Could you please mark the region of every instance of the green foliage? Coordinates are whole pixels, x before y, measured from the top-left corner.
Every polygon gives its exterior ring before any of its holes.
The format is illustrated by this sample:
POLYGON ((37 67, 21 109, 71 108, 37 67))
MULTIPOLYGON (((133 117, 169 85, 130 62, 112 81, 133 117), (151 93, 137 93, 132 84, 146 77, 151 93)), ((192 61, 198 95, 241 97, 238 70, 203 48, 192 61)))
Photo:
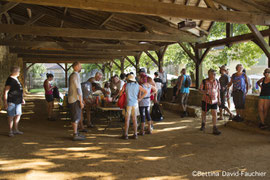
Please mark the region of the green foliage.
POLYGON ((95 69, 99 69, 99 67, 95 64, 82 64, 82 69, 86 70, 84 71, 86 72, 90 72, 95 69))
MULTIPOLYGON (((232 45, 231 47, 224 46, 224 48, 220 48, 220 50, 212 50, 205 59, 203 64, 204 64, 207 69, 211 68, 218 69, 219 65, 227 64, 231 61, 239 61, 247 68, 248 68, 258 63, 258 59, 264 54, 262 50, 256 44, 251 41, 249 42, 241 43, 232 45)), ((218 39, 225 38, 226 36, 226 23, 222 23, 216 22, 212 29, 211 33, 208 37, 208 40, 211 41, 218 39)), ((234 30, 233 33, 234 36, 245 34, 250 32, 249 28, 245 25, 241 24, 234 24, 233 27, 234 30)), ((256 27, 260 30, 264 30, 268 28, 269 27, 263 26, 258 26, 256 27)))
POLYGON ((34 64, 31 68, 30 66, 29 72, 32 73, 32 77, 42 77, 40 76, 46 72, 46 66, 45 68, 44 64, 40 63, 36 63, 38 64, 34 64))

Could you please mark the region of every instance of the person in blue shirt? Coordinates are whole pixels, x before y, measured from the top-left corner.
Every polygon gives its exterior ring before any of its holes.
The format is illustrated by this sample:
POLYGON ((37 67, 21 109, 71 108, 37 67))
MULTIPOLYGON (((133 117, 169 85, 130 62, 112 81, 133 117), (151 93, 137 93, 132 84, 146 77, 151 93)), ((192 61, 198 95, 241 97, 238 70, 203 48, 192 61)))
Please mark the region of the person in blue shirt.
POLYGON ((125 91, 126 95, 126 105, 125 124, 125 130, 123 135, 123 139, 127 140, 128 138, 128 133, 130 117, 131 116, 133 121, 134 135, 133 134, 134 139, 137 139, 137 118, 136 109, 138 106, 138 102, 139 102, 147 95, 147 91, 143 88, 137 83, 134 75, 133 74, 129 74, 127 77, 127 84, 123 86, 123 87, 120 93, 120 97, 125 91), (138 99, 140 91, 143 94, 138 99))
POLYGON ((177 97, 180 92, 180 103, 182 107, 183 112, 181 116, 182 117, 186 117, 188 115, 187 112, 187 105, 190 89, 189 91, 189 87, 185 87, 187 86, 185 84, 189 77, 190 76, 186 75, 186 70, 184 67, 181 71, 181 75, 178 79, 178 84, 177 82, 178 88, 176 94, 177 97))

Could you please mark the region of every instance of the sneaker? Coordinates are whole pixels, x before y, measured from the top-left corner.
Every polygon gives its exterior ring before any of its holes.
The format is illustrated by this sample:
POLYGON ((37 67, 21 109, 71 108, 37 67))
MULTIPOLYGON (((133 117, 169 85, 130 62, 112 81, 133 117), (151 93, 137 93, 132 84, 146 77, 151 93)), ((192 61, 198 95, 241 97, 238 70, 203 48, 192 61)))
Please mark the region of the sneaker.
POLYGON ((77 133, 78 134, 74 134, 73 137, 73 141, 80 141, 85 140, 85 137, 84 137, 77 133))
POLYGON ((260 129, 266 129, 268 126, 262 123, 260 123, 259 126, 260 129))
POLYGON ((9 132, 8 136, 10 137, 14 137, 14 133, 12 132, 13 131, 9 132))
POLYGON ((138 135, 134 134, 133 137, 133 139, 138 139, 138 135))
POLYGON ((185 111, 181 114, 181 118, 187 117, 188 115, 189 114, 185 111))
POLYGON ((144 136, 145 134, 145 132, 144 131, 140 131, 139 134, 139 135, 144 136))
POLYGON ((122 139, 127 140, 129 139, 128 136, 129 135, 124 135, 123 134, 122 139))
POLYGON ((14 133, 12 134, 17 135, 23 135, 24 133, 18 130, 12 132, 14 133))
POLYGON ((232 118, 233 121, 236 121, 241 117, 237 115, 232 118))
POLYGON ((238 115, 235 121, 238 122, 243 122, 245 120, 239 116, 238 115))
POLYGON ((213 134, 216 135, 220 135, 221 133, 215 126, 213 129, 213 134))
POLYGON ((233 120, 234 116, 232 115, 230 115, 229 118, 229 120, 233 120))
POLYGON ((79 132, 82 132, 87 133, 89 131, 86 129, 80 129, 79 132))
POLYGON ((88 128, 94 128, 94 125, 92 124, 87 125, 88 128))
POLYGON ((205 123, 202 123, 201 126, 200 131, 204 131, 205 129, 205 123))

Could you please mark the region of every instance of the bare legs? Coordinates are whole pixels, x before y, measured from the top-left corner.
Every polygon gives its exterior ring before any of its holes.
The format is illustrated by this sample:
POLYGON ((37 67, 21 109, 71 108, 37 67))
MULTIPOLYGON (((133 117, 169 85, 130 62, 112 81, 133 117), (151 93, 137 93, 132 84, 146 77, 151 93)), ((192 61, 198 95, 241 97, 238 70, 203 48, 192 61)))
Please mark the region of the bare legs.
POLYGON ((12 136, 13 136, 13 132, 15 134, 22 134, 24 133, 20 132, 18 128, 21 115, 17 115, 15 116, 8 116, 9 130, 9 135, 12 136), (14 127, 14 132, 13 130, 14 127))
POLYGON ((270 100, 266 99, 260 99, 259 102, 259 106, 258 104, 259 108, 259 114, 261 122, 261 124, 264 124, 265 122, 266 116, 267 118, 268 111, 270 107, 270 100))
POLYGON ((125 129, 124 136, 128 137, 126 136, 128 136, 128 132, 130 121, 130 116, 132 117, 133 123, 134 135, 137 135, 137 117, 135 112, 135 108, 131 107, 127 107, 126 112, 127 110, 125 117, 125 129), (127 112, 130 111, 131 111, 131 113, 127 112), (133 109, 128 109, 131 108, 133 109))
POLYGON ((48 102, 48 108, 47 106, 48 110, 47 108, 48 114, 48 118, 51 119, 53 115, 54 101, 50 101, 52 102, 48 102))

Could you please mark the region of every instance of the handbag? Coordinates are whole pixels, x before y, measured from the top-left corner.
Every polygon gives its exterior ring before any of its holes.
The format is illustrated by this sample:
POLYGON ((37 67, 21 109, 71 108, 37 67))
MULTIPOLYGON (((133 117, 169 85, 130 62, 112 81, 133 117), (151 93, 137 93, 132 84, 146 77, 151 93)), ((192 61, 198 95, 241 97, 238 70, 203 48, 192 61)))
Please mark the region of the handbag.
MULTIPOLYGON (((122 109, 124 109, 126 105, 126 93, 125 90, 119 98, 117 104, 117 106, 121 108, 122 109)), ((127 86, 122 87, 124 88, 127 86)))

